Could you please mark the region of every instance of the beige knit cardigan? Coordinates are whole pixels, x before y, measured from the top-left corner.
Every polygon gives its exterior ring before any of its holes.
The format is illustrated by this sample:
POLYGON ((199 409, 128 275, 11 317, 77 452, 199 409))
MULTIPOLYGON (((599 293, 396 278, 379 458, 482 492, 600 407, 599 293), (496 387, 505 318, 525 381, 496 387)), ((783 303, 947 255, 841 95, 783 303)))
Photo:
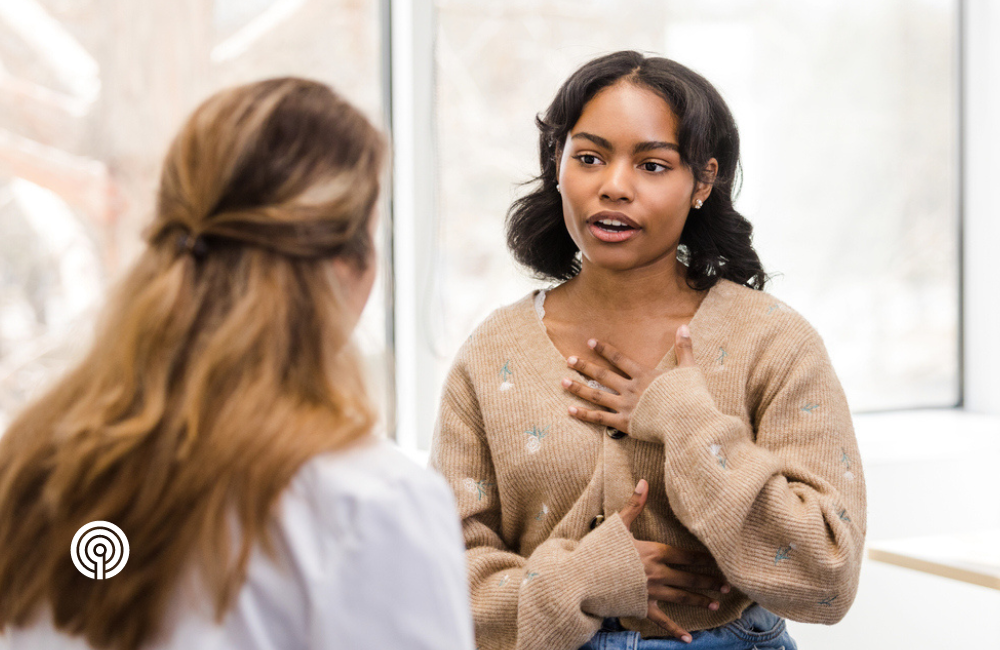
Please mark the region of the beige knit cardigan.
POLYGON ((649 638, 666 632, 646 619, 647 593, 643 565, 618 514, 641 477, 650 482, 649 502, 631 529, 636 538, 710 552, 733 589, 728 595, 706 592, 721 602, 718 611, 661 602, 663 611, 688 631, 720 626, 737 618, 753 602, 792 620, 833 624, 843 617, 855 597, 863 549, 866 501, 862 470, 848 406, 820 337, 802 317, 772 296, 721 280, 707 295, 689 324, 698 368, 678 368, 672 350, 658 365, 669 371, 650 384, 633 413, 629 436, 572 418, 566 411, 570 405, 593 407, 560 387, 565 376, 587 379, 571 370, 550 339, 534 306, 534 294, 493 313, 464 344, 446 381, 430 462, 452 484, 463 525, 477 643, 480 650, 507 649, 576 650, 598 630, 604 617, 622 617, 623 625, 649 638))

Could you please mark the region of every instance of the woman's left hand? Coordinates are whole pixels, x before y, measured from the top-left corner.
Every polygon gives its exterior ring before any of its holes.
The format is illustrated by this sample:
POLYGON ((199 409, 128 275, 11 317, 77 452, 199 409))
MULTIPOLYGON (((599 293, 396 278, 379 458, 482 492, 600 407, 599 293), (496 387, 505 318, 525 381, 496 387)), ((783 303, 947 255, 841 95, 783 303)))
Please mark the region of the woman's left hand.
MULTIPOLYGON (((667 371, 647 367, 631 359, 609 344, 592 339, 587 344, 626 376, 571 355, 567 361, 570 367, 618 393, 617 395, 607 391, 590 387, 570 379, 563 379, 562 384, 565 389, 583 399, 607 410, 593 410, 570 406, 569 411, 570 415, 583 421, 614 428, 628 434, 632 414, 642 395, 651 383, 667 371)), ((676 331, 674 348, 679 367, 696 366, 688 325, 682 325, 676 331)))

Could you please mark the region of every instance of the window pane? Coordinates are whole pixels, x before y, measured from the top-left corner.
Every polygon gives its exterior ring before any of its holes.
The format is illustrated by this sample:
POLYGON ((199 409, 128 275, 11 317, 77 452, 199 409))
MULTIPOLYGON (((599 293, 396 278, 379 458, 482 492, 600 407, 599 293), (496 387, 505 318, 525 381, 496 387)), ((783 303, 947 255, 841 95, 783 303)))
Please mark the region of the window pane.
POLYGON ((533 286, 514 265, 504 247, 503 218, 519 183, 537 173, 537 135, 532 118, 547 106, 559 85, 576 67, 595 56, 618 49, 636 49, 670 56, 702 73, 721 90, 741 127, 745 181, 737 206, 756 226, 755 244, 772 279, 768 288, 807 317, 823 335, 855 411, 951 405, 958 399, 957 182, 956 1, 906 2, 902 0, 704 2, 656 1, 612 2, 437 0, 437 83, 440 172, 437 335, 433 343, 439 352, 438 383, 466 334, 494 307, 517 299, 533 286))
MULTIPOLYGON (((143 0, 4 0, 0 5, 0 406, 0 429, 37 390, 66 368, 86 344, 90 323, 107 287, 140 251, 142 229, 149 222, 160 161, 169 141, 190 110, 217 88, 271 76, 296 75, 326 81, 365 111, 376 124, 382 125, 379 4, 377 0, 143 0)), ((383 406, 390 405, 385 334, 385 306, 380 281, 363 318, 361 346, 370 362, 374 383, 383 406)))

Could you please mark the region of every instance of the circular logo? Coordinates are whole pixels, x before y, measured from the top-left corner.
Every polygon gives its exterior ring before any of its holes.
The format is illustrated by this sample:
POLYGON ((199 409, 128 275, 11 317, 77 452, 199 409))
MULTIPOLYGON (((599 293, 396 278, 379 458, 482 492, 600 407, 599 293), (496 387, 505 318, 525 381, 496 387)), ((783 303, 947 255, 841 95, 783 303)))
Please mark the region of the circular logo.
POLYGON ((94 521, 83 526, 76 533, 71 544, 71 558, 77 569, 87 577, 100 580, 113 577, 123 569, 128 560, 129 554, 128 540, 122 530, 114 524, 104 521, 94 521))

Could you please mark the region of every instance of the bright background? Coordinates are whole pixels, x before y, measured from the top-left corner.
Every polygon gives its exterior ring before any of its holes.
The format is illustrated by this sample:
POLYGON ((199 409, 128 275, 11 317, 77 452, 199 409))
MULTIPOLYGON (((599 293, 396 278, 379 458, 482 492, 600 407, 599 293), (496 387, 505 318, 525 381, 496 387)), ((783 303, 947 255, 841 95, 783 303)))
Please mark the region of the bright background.
MULTIPOLYGON (((135 257, 150 213, 160 160, 171 136, 196 104, 218 87, 290 73, 329 82, 392 134, 394 167, 383 210, 382 275, 358 334, 389 435, 420 459, 429 446, 441 383, 459 345, 489 312, 540 285, 517 268, 504 248, 503 221, 507 206, 537 170, 534 116, 546 107, 565 76, 594 56, 625 47, 670 56, 704 74, 725 96, 742 130, 744 179, 737 207, 755 224, 755 244, 772 279, 768 289, 804 314, 823 335, 854 410, 871 491, 869 540, 1000 526, 1000 486, 993 469, 1000 456, 1000 344, 997 340, 1000 302, 991 271, 1000 234, 993 190, 1000 130, 992 117, 1000 113, 1000 9, 984 0, 312 0, 0 0, 0 432, 18 409, 79 356, 106 289, 135 257)), ((867 562, 856 607, 835 629, 792 625, 802 648, 1000 647, 985 623, 1000 614, 1000 593, 867 562)))

